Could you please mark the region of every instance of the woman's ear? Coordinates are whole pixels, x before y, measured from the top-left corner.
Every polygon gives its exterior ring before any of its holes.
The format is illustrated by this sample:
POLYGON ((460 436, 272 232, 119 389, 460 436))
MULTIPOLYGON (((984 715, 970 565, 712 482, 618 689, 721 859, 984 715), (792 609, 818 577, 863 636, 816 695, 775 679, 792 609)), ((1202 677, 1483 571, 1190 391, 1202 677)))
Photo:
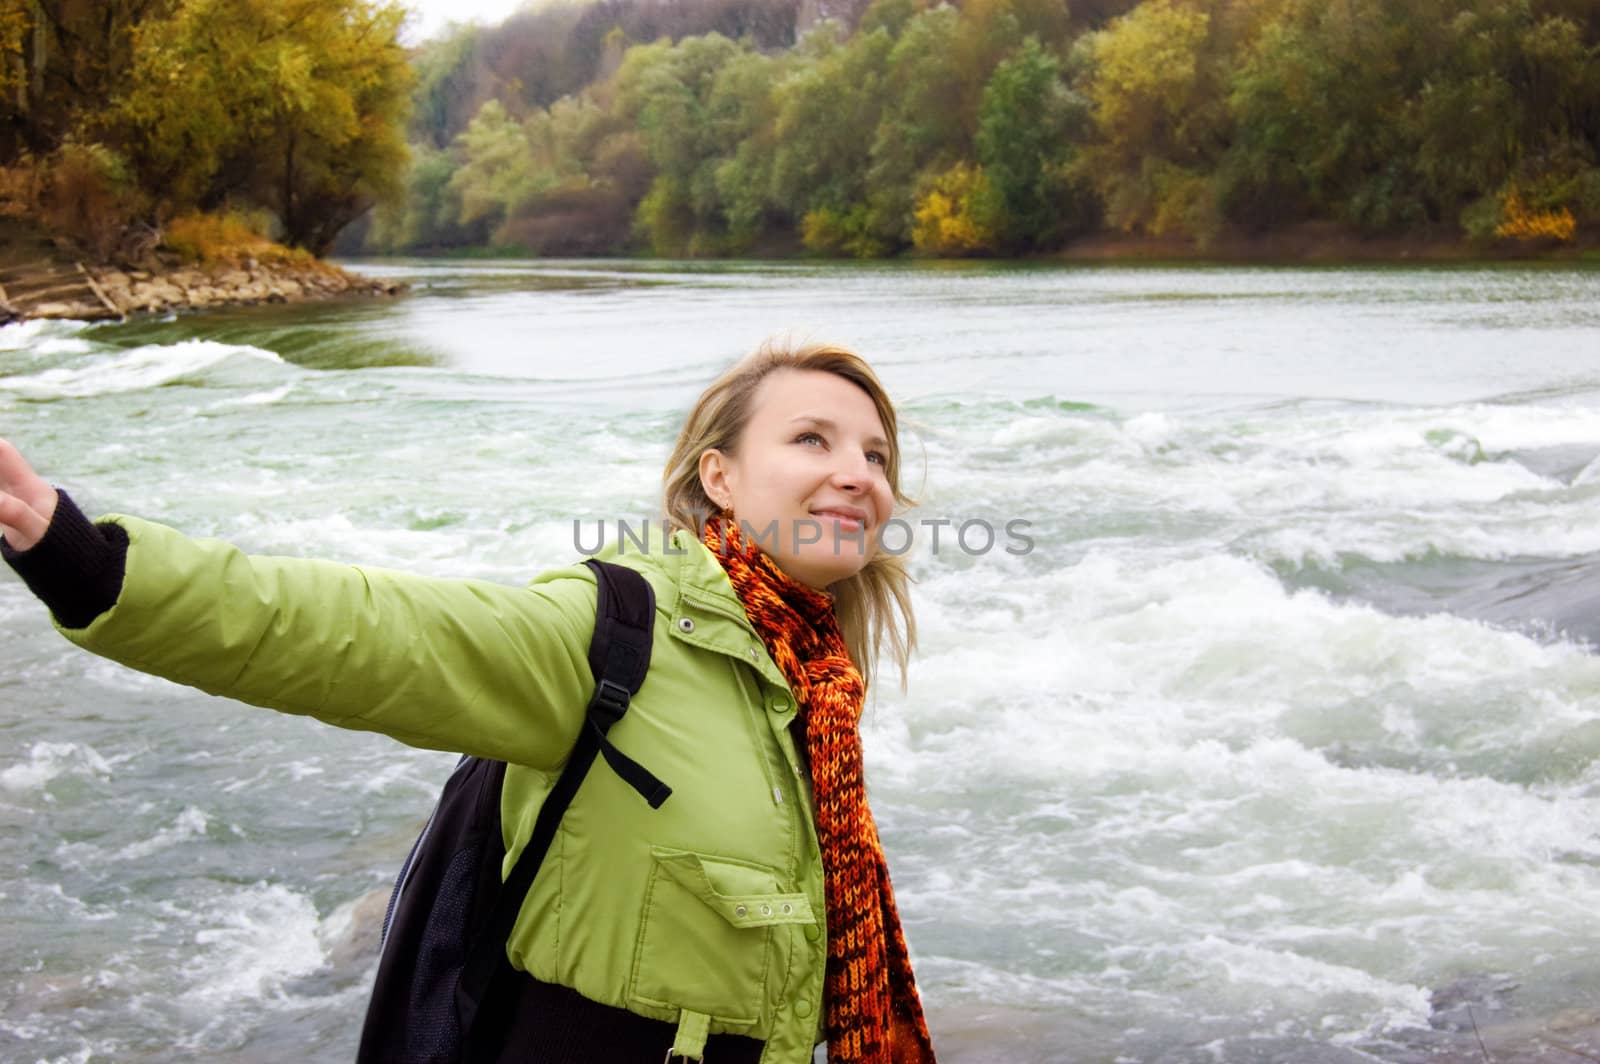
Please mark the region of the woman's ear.
POLYGON ((732 487, 730 481, 730 463, 727 457, 717 449, 711 448, 702 452, 699 461, 699 476, 704 491, 713 504, 723 510, 731 509, 733 498, 732 487))

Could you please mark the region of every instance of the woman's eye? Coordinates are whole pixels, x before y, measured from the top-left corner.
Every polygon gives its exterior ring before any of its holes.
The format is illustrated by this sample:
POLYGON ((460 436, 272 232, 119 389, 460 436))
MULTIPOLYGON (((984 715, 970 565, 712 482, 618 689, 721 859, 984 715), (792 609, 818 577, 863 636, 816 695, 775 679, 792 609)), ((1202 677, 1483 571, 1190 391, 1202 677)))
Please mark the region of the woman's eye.
POLYGON ((805 432, 796 437, 796 442, 805 443, 814 443, 821 444, 823 441, 821 436, 814 432, 805 432))
POLYGON ((869 462, 875 462, 881 465, 887 465, 887 457, 880 452, 872 451, 866 455, 869 462))

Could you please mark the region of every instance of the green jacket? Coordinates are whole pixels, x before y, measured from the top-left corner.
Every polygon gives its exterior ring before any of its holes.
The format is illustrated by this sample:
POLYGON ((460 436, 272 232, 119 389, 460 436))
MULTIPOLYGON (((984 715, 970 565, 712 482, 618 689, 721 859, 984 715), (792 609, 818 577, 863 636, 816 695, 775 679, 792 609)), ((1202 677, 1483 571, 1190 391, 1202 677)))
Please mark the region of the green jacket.
MULTIPOLYGON (((678 1025, 680 1049, 711 1033, 730 1032, 766 1041, 762 1062, 809 1062, 819 1031, 826 948, 822 874, 806 775, 789 731, 797 709, 790 689, 755 632, 718 561, 698 540, 680 531, 665 550, 610 557, 645 574, 657 597, 653 658, 647 679, 610 739, 672 787, 672 796, 656 811, 599 761, 567 814, 506 946, 513 966, 606 1004, 678 1025)), ((532 831, 537 812, 575 739, 594 683, 586 658, 596 610, 595 577, 582 565, 551 571, 521 589, 486 582, 436 579, 309 560, 250 556, 219 540, 195 540, 139 518, 112 516, 130 535, 125 582, 115 606, 84 629, 62 629, 67 638, 107 658, 214 693, 351 728, 378 731, 416 746, 471 753, 508 762, 502 801, 507 873, 532 831)))

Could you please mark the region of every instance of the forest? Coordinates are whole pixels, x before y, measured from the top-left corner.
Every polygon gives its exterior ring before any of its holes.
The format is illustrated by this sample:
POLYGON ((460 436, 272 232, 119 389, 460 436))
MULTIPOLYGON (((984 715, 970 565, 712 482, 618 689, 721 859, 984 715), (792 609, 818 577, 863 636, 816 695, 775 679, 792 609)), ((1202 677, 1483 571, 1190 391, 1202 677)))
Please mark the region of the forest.
POLYGON ((1456 242, 1484 250, 1592 245, 1600 235, 1600 0, 965 0, 959 4, 906 0, 550 0, 492 27, 462 27, 407 51, 398 42, 403 8, 369 0, 0 0, 0 195, 108 246, 200 211, 259 218, 292 246, 344 252, 703 256, 1012 256, 1055 252, 1093 235, 1178 239, 1202 248, 1227 235, 1257 236, 1318 224, 1358 236, 1456 242))
POLYGON ((787 0, 602 0, 530 10, 493 29, 463 29, 417 54, 406 192, 364 232, 364 247, 390 252, 497 247, 547 255, 735 256, 800 251, 857 257, 1050 253, 1092 233, 1183 238, 1203 247, 1224 233, 1263 234, 1315 222, 1355 234, 1496 245, 1573 243, 1600 228, 1600 2, 1592 0, 1097 0, 966 0, 958 5, 895 0, 833 10, 787 0))

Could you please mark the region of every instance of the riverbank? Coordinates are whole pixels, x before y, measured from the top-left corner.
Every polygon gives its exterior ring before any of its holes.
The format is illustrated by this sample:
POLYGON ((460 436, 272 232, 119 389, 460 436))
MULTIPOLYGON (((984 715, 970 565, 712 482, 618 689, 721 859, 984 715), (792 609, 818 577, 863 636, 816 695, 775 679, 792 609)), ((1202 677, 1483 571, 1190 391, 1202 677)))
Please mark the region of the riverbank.
POLYGON ((1456 236, 1367 236, 1330 222, 1310 222, 1267 233, 1226 232, 1203 244, 1183 235, 1153 236, 1105 232, 1081 238, 1046 258, 1064 261, 1112 263, 1145 261, 1220 262, 1271 266, 1313 263, 1394 264, 1536 261, 1566 262, 1600 260, 1600 245, 1582 242, 1525 241, 1502 239, 1478 244, 1456 236))
POLYGON ((68 242, 16 219, 0 219, 0 322, 36 319, 119 320, 135 315, 159 314, 268 303, 288 303, 349 297, 392 296, 407 290, 403 283, 366 278, 310 256, 241 254, 224 261, 193 262, 160 247, 140 257, 138 264, 96 264, 68 242))
MULTIPOLYGON (((1185 236, 1099 233, 1079 238, 1065 248, 1019 256, 1015 261, 1117 265, 1166 262, 1294 267, 1307 264, 1408 265, 1525 262, 1579 263, 1600 262, 1600 242, 1561 243, 1500 240, 1482 244, 1456 238, 1401 236, 1379 237, 1361 235, 1331 224, 1309 223, 1283 231, 1266 234, 1225 234, 1203 244, 1185 236)), ((593 255, 540 255, 516 247, 457 247, 404 251, 418 258, 469 262, 508 259, 650 259, 649 254, 624 252, 593 255)), ((818 255, 796 241, 769 240, 721 261, 772 262, 797 261, 857 261, 847 256, 818 255)), ((341 248, 341 253, 356 257, 375 254, 357 242, 341 248)), ((913 261, 922 257, 909 252, 877 261, 913 261)), ((974 256, 964 261, 999 261, 990 256, 974 256)))

